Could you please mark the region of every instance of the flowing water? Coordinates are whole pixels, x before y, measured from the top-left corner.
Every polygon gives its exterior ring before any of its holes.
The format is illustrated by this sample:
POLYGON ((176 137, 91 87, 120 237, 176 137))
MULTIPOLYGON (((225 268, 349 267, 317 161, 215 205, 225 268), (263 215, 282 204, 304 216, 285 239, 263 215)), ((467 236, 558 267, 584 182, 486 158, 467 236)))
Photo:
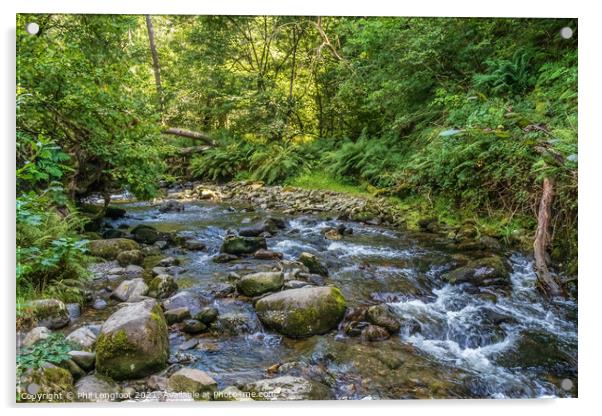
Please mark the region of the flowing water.
MULTIPOLYGON (((249 259, 218 265, 210 259, 216 254, 227 231, 260 219, 263 213, 240 210, 227 205, 205 202, 187 202, 184 212, 161 213, 148 203, 123 203, 129 216, 112 222, 113 226, 144 223, 163 231, 175 231, 184 236, 200 240, 208 246, 206 251, 188 252, 175 248, 164 253, 179 256, 186 270, 176 276, 180 287, 198 293, 205 302, 218 308, 220 315, 241 323, 237 334, 202 338, 203 347, 185 351, 193 360, 189 365, 207 371, 223 387, 265 378, 267 368, 275 364, 285 364, 298 374, 329 384, 336 399, 382 398, 473 397, 500 398, 577 396, 577 304, 571 301, 547 301, 535 289, 532 259, 518 253, 505 253, 512 265, 512 288, 505 292, 476 293, 470 287, 446 284, 440 276, 452 266, 453 254, 442 237, 431 234, 402 232, 380 227, 310 216, 284 216, 288 227, 269 239, 267 248, 284 253, 284 260, 295 260, 303 250, 318 255, 328 267, 330 274, 325 283, 341 288, 349 307, 387 302, 403 322, 401 333, 386 341, 372 343, 347 336, 340 329, 334 333, 302 340, 293 340, 263 329, 250 302, 213 295, 227 280, 227 273, 234 271, 240 274, 274 266, 272 261, 249 259), (340 224, 353 228, 353 233, 338 241, 325 240, 320 230, 340 224)), ((176 352, 186 336, 175 332, 171 334, 171 349, 176 352)))

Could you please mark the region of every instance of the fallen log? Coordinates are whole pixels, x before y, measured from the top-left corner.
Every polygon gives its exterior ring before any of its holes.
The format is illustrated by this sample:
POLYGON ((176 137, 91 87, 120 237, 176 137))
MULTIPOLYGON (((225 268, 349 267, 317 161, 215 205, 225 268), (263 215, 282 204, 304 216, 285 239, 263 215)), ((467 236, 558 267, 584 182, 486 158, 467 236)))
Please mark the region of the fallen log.
POLYGON ((182 156, 188 156, 194 154, 202 153, 212 148, 212 146, 206 146, 196 146, 186 147, 178 149, 178 154, 182 156))
POLYGON ((209 145, 215 145, 213 138, 205 133, 201 132, 197 132, 189 130, 178 128, 169 128, 162 130, 163 135, 164 134, 172 135, 189 138, 196 140, 200 140, 209 145))

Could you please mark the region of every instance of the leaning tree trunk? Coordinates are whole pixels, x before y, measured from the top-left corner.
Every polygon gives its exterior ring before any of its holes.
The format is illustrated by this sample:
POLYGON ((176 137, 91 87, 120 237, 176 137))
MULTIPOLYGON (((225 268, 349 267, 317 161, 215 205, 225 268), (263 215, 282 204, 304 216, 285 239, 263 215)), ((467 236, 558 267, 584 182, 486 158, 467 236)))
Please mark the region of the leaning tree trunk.
POLYGON ((155 42, 154 30, 152 22, 150 15, 145 15, 149 39, 150 48, 153 64, 153 68, 158 98, 159 109, 162 114, 163 111, 163 95, 161 82, 160 67, 158 55, 155 42))
POLYGON ((538 288, 550 296, 561 295, 562 291, 560 286, 553 277, 548 267, 546 257, 546 251, 550 242, 550 238, 549 231, 551 215, 551 209, 554 193, 554 181, 546 176, 543 181, 543 190, 538 213, 538 224, 533 245, 535 261, 535 270, 537 277, 538 288))

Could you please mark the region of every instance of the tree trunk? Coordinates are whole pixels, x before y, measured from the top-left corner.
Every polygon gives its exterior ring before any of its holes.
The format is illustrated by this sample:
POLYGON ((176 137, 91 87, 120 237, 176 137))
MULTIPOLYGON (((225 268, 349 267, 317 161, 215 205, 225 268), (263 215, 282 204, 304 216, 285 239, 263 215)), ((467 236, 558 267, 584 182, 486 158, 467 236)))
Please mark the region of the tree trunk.
POLYGON ((562 290, 560 286, 549 271, 546 259, 546 251, 550 242, 549 228, 551 215, 551 209, 554 193, 554 183, 552 179, 545 177, 543 183, 543 190, 538 213, 538 224, 533 245, 535 261, 535 270, 538 282, 537 281, 538 288, 548 295, 554 296, 562 294, 562 290))
POLYGON ((155 41, 154 30, 152 22, 150 15, 145 15, 149 39, 150 49, 153 63, 153 67, 157 92, 158 99, 159 109, 162 114, 163 111, 163 95, 161 81, 160 69, 160 65, 157 51, 155 41))
POLYGON ((201 141, 209 145, 213 145, 215 144, 212 138, 208 135, 204 133, 187 130, 179 128, 169 128, 162 130, 162 133, 172 135, 189 138, 201 141))

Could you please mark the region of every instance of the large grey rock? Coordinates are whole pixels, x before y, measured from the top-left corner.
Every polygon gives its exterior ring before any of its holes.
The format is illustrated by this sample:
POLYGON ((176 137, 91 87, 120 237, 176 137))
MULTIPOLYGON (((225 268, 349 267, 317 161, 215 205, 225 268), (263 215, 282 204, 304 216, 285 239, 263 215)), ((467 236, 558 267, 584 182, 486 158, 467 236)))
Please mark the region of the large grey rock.
POLYGON ((66 338, 68 340, 74 342, 78 344, 85 349, 88 350, 92 349, 96 341, 97 336, 91 329, 86 326, 77 329, 71 332, 66 338))
POLYGON ((268 327, 290 337, 305 337, 325 333, 337 327, 345 314, 346 306, 345 300, 339 289, 332 287, 307 287, 287 290, 270 295, 260 299, 256 302, 255 307, 258 316, 262 323, 268 327))
POLYGON ((188 310, 191 316, 194 316, 201 311, 201 304, 200 300, 197 296, 192 293, 188 291, 182 291, 173 296, 166 299, 163 302, 164 309, 167 310, 179 308, 184 307, 188 308, 188 310))
POLYGON ((299 257, 299 261, 307 267, 310 273, 317 274, 323 276, 328 276, 328 270, 320 261, 315 255, 306 252, 302 252, 299 257))
POLYGON ((169 377, 167 384, 168 390, 174 392, 180 392, 196 394, 200 394, 208 400, 217 389, 217 385, 216 381, 203 371, 192 368, 182 368, 169 377))
POLYGON ((39 341, 43 340, 47 338, 51 335, 51 331, 45 327, 35 327, 27 333, 22 343, 23 346, 28 347, 32 346, 39 341))
POLYGON ((279 290, 282 286, 284 282, 284 277, 282 272, 259 272, 243 276, 238 282, 237 287, 238 291, 244 295, 254 297, 269 292, 279 290))
POLYGON ((159 299, 163 299, 167 298, 173 294, 178 291, 178 286, 173 277, 166 274, 162 274, 157 276, 150 282, 149 289, 149 295, 155 297, 159 299))
POLYGON ((119 400, 119 395, 121 391, 119 385, 109 378, 101 375, 94 374, 83 377, 74 385, 77 393, 77 400, 83 402, 114 402, 119 400))
POLYGON ((453 270, 443 275, 444 279, 453 284, 468 283, 477 286, 507 286, 511 285, 510 274, 511 268, 507 261, 496 255, 490 256, 475 260, 470 262, 466 265, 453 270))
POLYGON ((142 299, 148 292, 149 288, 148 287, 142 278, 137 278, 123 281, 112 293, 111 296, 112 297, 123 302, 127 302, 138 301, 142 299))
POLYGON ((264 237, 250 237, 228 236, 223 241, 220 252, 234 255, 251 254, 260 249, 267 249, 267 243, 264 237))
POLYGON ((157 302, 153 299, 148 299, 121 308, 107 319, 102 326, 96 345, 96 367, 98 372, 111 377, 116 380, 140 378, 156 372, 165 367, 169 354, 169 347, 167 325, 162 310, 157 302))
POLYGON ((56 299, 40 299, 29 302, 28 306, 31 310, 36 321, 39 326, 47 327, 49 329, 59 329, 69 324, 70 320, 68 311, 64 303, 56 299))
POLYGON ((123 251, 117 255, 117 260, 120 265, 124 267, 131 264, 142 266, 144 259, 144 255, 141 250, 127 250, 123 251))
POLYGON ((137 242, 130 239, 122 238, 112 238, 114 239, 93 240, 89 242, 89 247, 90 253, 94 256, 103 258, 107 260, 115 260, 120 252, 131 250, 138 250, 140 247, 137 242))
POLYGON ((375 325, 385 328, 390 334, 394 334, 399 332, 401 326, 399 320, 389 307, 385 304, 371 306, 367 309, 366 314, 368 320, 375 325))
POLYGON ((320 383, 311 381, 300 377, 284 376, 274 378, 259 380, 245 385, 243 390, 256 393, 260 395, 260 400, 326 400, 332 397, 328 387, 320 383))
POLYGON ((69 351, 69 355, 74 362, 80 367, 84 370, 90 371, 94 368, 96 355, 92 352, 84 351, 74 351, 69 351))

